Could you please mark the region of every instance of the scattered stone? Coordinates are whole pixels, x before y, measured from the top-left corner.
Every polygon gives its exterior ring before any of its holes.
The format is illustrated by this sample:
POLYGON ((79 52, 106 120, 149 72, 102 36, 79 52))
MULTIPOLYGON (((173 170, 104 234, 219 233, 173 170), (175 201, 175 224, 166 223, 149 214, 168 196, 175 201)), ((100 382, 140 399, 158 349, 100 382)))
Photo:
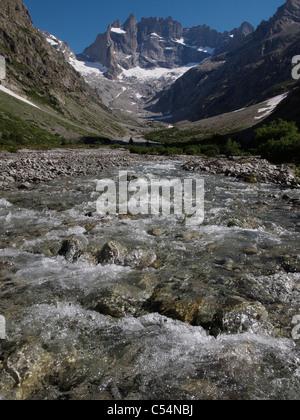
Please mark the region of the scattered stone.
POLYGON ((138 217, 137 216, 133 216, 133 215, 128 214, 126 215, 119 215, 118 218, 120 220, 138 220, 138 217))
POLYGON ((102 218, 101 221, 101 223, 105 224, 110 222, 111 220, 107 218, 102 218))
POLYGON ((245 250, 245 254, 250 256, 253 255, 257 255, 259 254, 259 250, 258 250, 254 248, 250 248, 245 250))
POLYGON ((215 261, 216 265, 219 265, 224 267, 229 271, 233 271, 233 270, 238 268, 239 267, 235 265, 234 261, 230 258, 225 258, 227 259, 218 259, 215 261))
POLYGON ((199 239, 203 236, 200 233, 196 232, 186 232, 182 234, 182 238, 187 241, 190 241, 199 239))
POLYGON ((95 223, 90 223, 85 226, 85 230, 88 232, 92 231, 93 229, 97 227, 98 223, 94 222, 95 223))
POLYGON ((159 237, 164 235, 166 232, 166 230, 160 226, 154 226, 148 231, 148 235, 149 234, 153 236, 159 237))
MULTIPOLYGON (((128 151, 123 149, 113 150, 108 148, 95 150, 89 149, 54 149, 46 152, 38 150, 30 150, 24 149, 13 154, 6 152, 1 152, 0 171, 0 188, 5 190, 15 188, 27 190, 32 188, 32 184, 47 182, 51 181, 55 179, 68 178, 79 176, 98 176, 102 171, 111 167, 128 167, 139 162, 149 161, 150 157, 133 155, 128 151)), ((160 161, 164 160, 164 156, 151 156, 151 160, 156 161, 160 161)), ((94 217, 98 213, 92 212, 88 212, 85 217, 94 217)), ((129 179, 138 180, 140 176, 134 175, 129 179)), ((176 157, 171 157, 168 159, 176 159, 176 157)))
POLYGON ((164 263, 160 260, 158 259, 156 260, 148 266, 150 267, 148 268, 153 268, 157 270, 161 268, 162 268, 163 264, 164 263))
POLYGON ((207 245, 206 246, 206 250, 210 252, 211 252, 215 251, 219 249, 219 245, 215 244, 209 244, 207 245))
POLYGON ((31 189, 31 184, 29 182, 25 182, 21 184, 18 186, 19 191, 20 190, 27 190, 31 189))
POLYGON ((9 261, 1 261, 0 259, 0 270, 4 268, 16 266, 15 265, 13 262, 9 261))

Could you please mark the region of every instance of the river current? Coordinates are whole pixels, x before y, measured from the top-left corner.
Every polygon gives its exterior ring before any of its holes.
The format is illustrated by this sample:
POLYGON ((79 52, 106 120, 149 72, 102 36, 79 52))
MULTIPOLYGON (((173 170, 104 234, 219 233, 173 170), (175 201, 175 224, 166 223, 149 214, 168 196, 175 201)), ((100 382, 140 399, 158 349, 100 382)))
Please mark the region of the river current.
MULTIPOLYGON (((85 177, 37 185, 27 190, 0 191, 0 315, 5 316, 7 340, 0 340, 0 399, 120 399, 124 400, 274 399, 299 400, 300 356, 297 317, 300 313, 300 221, 299 190, 285 190, 275 185, 242 183, 230 178, 185 172, 181 168, 181 162, 166 162, 126 168, 131 175, 153 178, 202 178, 205 183, 205 220, 200 226, 188 227, 179 216, 100 216, 96 211, 97 179, 85 177), (100 264, 98 258, 104 245, 112 241, 130 252, 127 264, 117 259, 100 264)), ((119 168, 100 173, 99 178, 118 179, 119 168)))

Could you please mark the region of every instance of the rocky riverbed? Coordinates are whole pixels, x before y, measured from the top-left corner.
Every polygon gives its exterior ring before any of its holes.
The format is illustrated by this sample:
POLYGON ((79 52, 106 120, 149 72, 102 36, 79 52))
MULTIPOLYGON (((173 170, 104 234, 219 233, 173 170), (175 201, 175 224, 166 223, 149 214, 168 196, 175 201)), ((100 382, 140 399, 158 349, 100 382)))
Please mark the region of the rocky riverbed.
MULTIPOLYGON (((123 149, 113 150, 109 148, 101 149, 56 149, 47 151, 31 150, 22 150, 16 153, 0 152, 0 189, 14 186, 26 189, 29 185, 44 182, 48 182, 54 179, 97 175, 106 169, 113 167, 130 167, 139 162, 160 162, 165 160, 165 156, 150 155, 144 156, 134 155, 123 149)), ((169 160, 179 160, 184 162, 183 169, 187 171, 207 173, 214 175, 223 175, 234 178, 243 182, 254 183, 268 183, 299 188, 300 182, 292 166, 284 165, 274 165, 263 159, 249 157, 245 158, 196 158, 187 162, 188 156, 172 156, 169 160)))
POLYGON ((291 165, 275 165, 263 159, 252 157, 233 157, 231 158, 199 158, 188 162, 183 165, 183 169, 188 171, 201 172, 217 175, 223 175, 228 177, 232 177, 243 182, 256 183, 273 183, 279 185, 290 187, 300 188, 300 178, 296 175, 294 167, 291 165))
MULTIPOLYGON (((155 399, 299 399, 300 355, 299 341, 293 334, 295 317, 300 314, 300 221, 299 190, 276 184, 250 184, 234 178, 182 170, 182 161, 171 160, 145 163, 144 159, 118 151, 114 154, 92 150, 96 164, 107 165, 98 173, 100 166, 87 169, 97 172, 75 177, 55 174, 56 178, 44 183, 32 180, 28 188, 18 188, 18 182, 28 182, 29 178, 17 179, 0 191, 0 314, 6 318, 7 340, 0 340, 0 400, 46 399, 124 399, 128 400, 155 399), (140 176, 150 179, 201 178, 205 183, 205 220, 201 226, 187 227, 184 216, 99 215, 96 211, 98 177, 118 179, 119 168, 127 170, 136 179, 140 176)), ((80 159, 73 150, 69 155, 81 162, 89 151, 82 152, 80 159)), ((42 160, 39 152, 26 152, 40 157, 41 165, 46 167, 47 152, 42 160)), ((7 159, 24 159, 22 152, 19 156, 7 155, 7 159)), ((58 160, 68 155, 54 151, 58 160)))
POLYGON ((139 156, 134 156, 123 150, 112 150, 108 148, 100 149, 56 149, 47 151, 33 150, 22 150, 16 153, 0 152, 0 188, 3 188, 14 185, 22 188, 31 183, 35 184, 43 182, 48 182, 54 179, 97 175, 107 168, 120 166, 127 167, 140 160, 139 156))

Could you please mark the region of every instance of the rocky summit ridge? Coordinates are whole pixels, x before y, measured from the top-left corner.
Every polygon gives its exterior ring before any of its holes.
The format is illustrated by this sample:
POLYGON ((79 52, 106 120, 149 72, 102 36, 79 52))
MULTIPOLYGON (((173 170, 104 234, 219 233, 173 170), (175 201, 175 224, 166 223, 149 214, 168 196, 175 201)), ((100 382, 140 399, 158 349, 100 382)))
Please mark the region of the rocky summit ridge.
POLYGON ((138 23, 133 13, 123 25, 120 20, 116 20, 113 24, 109 25, 106 33, 98 35, 94 43, 88 47, 78 56, 79 60, 91 62, 99 62, 107 68, 106 76, 114 80, 122 71, 137 67, 148 69, 160 67, 170 69, 193 63, 200 63, 218 51, 229 51, 241 45, 244 38, 255 29, 247 22, 230 32, 220 33, 205 25, 191 28, 183 28, 181 24, 171 17, 165 18, 143 18, 138 23))

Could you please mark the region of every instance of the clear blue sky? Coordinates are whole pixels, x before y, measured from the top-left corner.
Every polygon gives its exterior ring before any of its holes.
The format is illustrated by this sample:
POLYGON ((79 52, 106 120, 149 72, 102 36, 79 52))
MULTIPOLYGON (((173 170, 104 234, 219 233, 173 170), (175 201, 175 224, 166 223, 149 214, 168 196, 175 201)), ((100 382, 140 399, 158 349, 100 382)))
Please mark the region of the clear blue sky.
POLYGON ((55 0, 48 1, 37 0, 23 0, 29 11, 35 25, 41 29, 47 30, 68 43, 75 52, 79 53, 94 41, 97 34, 106 31, 108 24, 119 18, 124 22, 133 11, 139 21, 141 17, 166 17, 171 16, 185 27, 206 24, 219 31, 230 30, 238 26, 246 19, 256 27, 263 19, 267 20, 274 14, 278 7, 284 4, 285 0, 165 0, 153 0, 149 1, 137 0, 55 0))

